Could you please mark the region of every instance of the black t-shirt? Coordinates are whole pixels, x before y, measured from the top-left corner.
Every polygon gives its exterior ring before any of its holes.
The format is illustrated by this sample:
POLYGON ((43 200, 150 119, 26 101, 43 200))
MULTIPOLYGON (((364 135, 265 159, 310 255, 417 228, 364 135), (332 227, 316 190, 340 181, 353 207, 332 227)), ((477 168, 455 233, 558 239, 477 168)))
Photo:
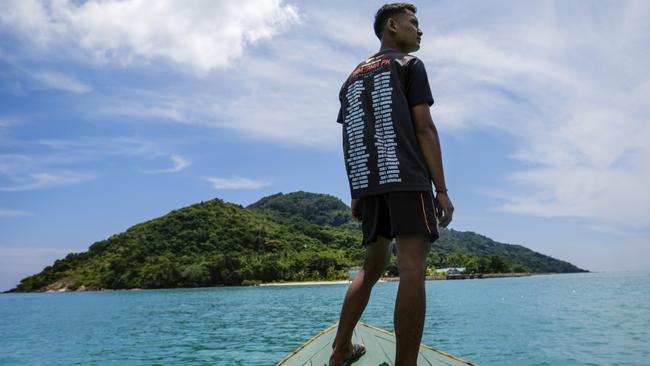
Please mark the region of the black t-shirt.
POLYGON ((434 104, 423 62, 414 56, 393 50, 384 50, 361 63, 356 67, 342 86, 339 96, 341 106, 337 122, 342 124, 343 146, 346 167, 352 199, 392 191, 414 191, 431 190, 432 182, 417 140, 409 107, 422 103, 434 104))

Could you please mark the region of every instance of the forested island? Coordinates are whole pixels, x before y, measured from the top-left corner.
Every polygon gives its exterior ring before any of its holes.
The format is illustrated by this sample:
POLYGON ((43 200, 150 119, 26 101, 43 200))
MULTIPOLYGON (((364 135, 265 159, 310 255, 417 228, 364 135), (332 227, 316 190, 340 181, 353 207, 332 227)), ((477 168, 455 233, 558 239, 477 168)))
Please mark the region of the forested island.
MULTIPOLYGON (((347 278, 349 267, 362 265, 364 255, 359 224, 350 218, 350 207, 334 196, 299 191, 287 194, 280 193, 265 197, 247 207, 215 199, 175 210, 161 217, 135 225, 124 232, 92 244, 86 252, 72 253, 48 266, 39 273, 22 279, 18 286, 6 292, 23 292, 57 290, 81 290, 192 287, 246 285, 278 281, 334 280, 347 278)), ((569 263, 533 251, 522 246, 496 242, 480 234, 443 229, 427 260, 430 268, 466 267, 468 271, 484 273, 523 272, 538 273, 557 273, 588 272, 569 263)), ((395 255, 387 269, 387 276, 398 276, 395 255)))

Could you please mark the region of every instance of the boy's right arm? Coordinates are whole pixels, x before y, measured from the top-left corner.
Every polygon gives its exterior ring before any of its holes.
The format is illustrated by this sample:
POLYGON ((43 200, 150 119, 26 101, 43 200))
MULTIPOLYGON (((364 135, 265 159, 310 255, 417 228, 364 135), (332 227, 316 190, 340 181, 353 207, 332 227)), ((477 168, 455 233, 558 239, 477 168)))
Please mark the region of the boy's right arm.
POLYGON ((441 226, 446 227, 451 221, 454 208, 446 192, 447 189, 445 181, 442 161, 440 144, 437 130, 432 120, 428 103, 422 103, 411 107, 411 114, 417 138, 429 172, 437 191, 445 191, 436 193, 436 200, 439 206, 437 214, 441 226))

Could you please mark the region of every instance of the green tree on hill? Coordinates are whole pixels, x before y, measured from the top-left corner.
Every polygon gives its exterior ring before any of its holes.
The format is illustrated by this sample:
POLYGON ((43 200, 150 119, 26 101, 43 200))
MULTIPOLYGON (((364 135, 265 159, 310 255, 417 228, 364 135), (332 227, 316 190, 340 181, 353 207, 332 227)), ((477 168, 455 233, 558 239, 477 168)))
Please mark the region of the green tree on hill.
MULTIPOLYGON (((42 291, 53 285, 62 286, 118 289, 210 286, 252 284, 259 282, 347 278, 347 268, 361 265, 365 256, 359 225, 350 218, 350 208, 336 197, 303 192, 267 196, 247 207, 215 199, 172 211, 161 217, 135 225, 124 232, 92 244, 86 252, 69 254, 36 274, 24 278, 13 291, 42 291)), ((522 246, 499 243, 479 234, 442 229, 427 260, 427 265, 434 267, 465 267, 474 272, 504 272, 510 270, 540 272, 574 272, 582 270, 568 263, 532 251, 522 246)), ((389 275, 398 276, 396 259, 393 255, 387 269, 389 275)))

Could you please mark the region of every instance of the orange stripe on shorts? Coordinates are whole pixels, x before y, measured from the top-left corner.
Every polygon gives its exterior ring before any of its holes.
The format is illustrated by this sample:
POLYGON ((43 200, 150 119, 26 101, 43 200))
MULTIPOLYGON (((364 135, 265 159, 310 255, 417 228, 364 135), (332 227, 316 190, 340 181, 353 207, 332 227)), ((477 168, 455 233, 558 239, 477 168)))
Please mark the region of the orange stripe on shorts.
POLYGON ((434 207, 434 217, 436 220, 436 224, 438 224, 438 219, 436 209, 436 205, 434 201, 433 194, 431 191, 429 194, 431 198, 432 204, 433 209, 434 207))
POLYGON ((423 199, 422 194, 420 191, 420 195, 422 207, 424 218, 425 224, 430 235, 431 233, 431 231, 428 224, 428 221, 424 204, 424 200, 423 199))

